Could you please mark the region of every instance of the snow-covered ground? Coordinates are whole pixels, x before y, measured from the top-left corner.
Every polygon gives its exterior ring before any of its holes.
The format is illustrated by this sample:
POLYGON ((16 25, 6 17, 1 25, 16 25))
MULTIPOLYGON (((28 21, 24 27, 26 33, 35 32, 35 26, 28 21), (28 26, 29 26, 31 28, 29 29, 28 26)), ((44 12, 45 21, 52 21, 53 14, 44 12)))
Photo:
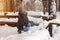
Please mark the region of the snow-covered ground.
MULTIPOLYGON (((38 23, 39 25, 38 26, 34 26, 30 28, 30 30, 28 32, 24 32, 22 34, 18 34, 17 29, 16 27, 12 27, 5 24, 4 26, 0 26, 0 40, 60 40, 60 27, 57 27, 56 25, 53 25, 53 37, 51 38, 47 29, 44 28, 49 24, 49 22, 45 21, 42 20, 42 18, 34 18, 34 17, 30 17, 28 16, 29 20, 34 22, 34 23, 38 23)), ((51 21, 50 22, 58 22, 59 23, 60 21, 59 21, 60 19, 57 18, 57 19, 55 19, 51 21)), ((17 22, 17 18, 13 18, 13 22, 17 22)), ((0 21, 3 21, 5 20, 8 21, 8 19, 4 19, 2 18, 0 19, 0 21)), ((5 15, 2 13, 1 15, 5 15)), ((10 15, 10 14, 7 14, 7 15, 10 15)), ((18 14, 16 14, 17 16, 18 14)), ((11 18, 10 18, 11 21, 11 18)), ((36 16, 36 14, 35 15, 36 16)), ((14 13, 13 13, 14 14, 14 13)), ((12 15, 12 14, 11 14, 12 15)), ((29 14, 30 15, 30 14, 29 14)), ((32 15, 32 14, 31 15, 32 15)), ((34 15, 33 15, 34 16, 34 15)), ((12 21, 11 22, 12 22, 12 21)))
MULTIPOLYGON (((33 23, 39 24, 39 26, 35 26, 31 27, 29 31, 30 32, 23 32, 22 34, 18 34, 17 29, 16 27, 11 27, 5 24, 4 26, 0 26, 0 40, 48 40, 50 37, 48 30, 44 29, 42 29, 44 28, 40 26, 40 25, 44 23, 41 22, 43 22, 42 18, 36 18, 28 16, 29 20, 35 22, 33 23)), ((6 18, 0 18, 0 21, 7 21, 8 23, 8 21, 11 22, 17 22, 17 18, 8 18, 10 19, 6 18), (11 20, 11 19, 12 19, 13 20, 11 20), (9 21, 9 20, 10 20, 10 21, 9 21)), ((9 14, 11 13, 9 11, 7 15, 13 15, 14 13, 9 14)), ((35 17, 37 14, 36 12, 35 17)), ((32 14, 31 14, 31 15, 35 16, 32 14)), ((30 15, 30 14, 29 13, 29 15, 30 15)), ((39 14, 39 16, 40 16, 40 15, 39 14)))
POLYGON ((40 31, 38 28, 39 26, 30 27, 32 28, 27 32, 23 32, 22 34, 18 34, 17 32, 17 28, 15 27, 11 27, 7 25, 3 26, 1 26, 0 29, 0 40, 48 40, 50 37, 48 30, 44 29, 40 29, 40 31))

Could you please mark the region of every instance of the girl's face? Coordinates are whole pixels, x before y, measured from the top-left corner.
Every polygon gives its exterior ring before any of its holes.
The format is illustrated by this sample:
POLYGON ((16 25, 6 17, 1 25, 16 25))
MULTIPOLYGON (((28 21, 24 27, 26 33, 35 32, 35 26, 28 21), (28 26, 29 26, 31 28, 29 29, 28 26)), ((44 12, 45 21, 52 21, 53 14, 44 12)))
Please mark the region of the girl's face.
POLYGON ((25 10, 23 7, 22 12, 26 12, 26 8, 25 10))

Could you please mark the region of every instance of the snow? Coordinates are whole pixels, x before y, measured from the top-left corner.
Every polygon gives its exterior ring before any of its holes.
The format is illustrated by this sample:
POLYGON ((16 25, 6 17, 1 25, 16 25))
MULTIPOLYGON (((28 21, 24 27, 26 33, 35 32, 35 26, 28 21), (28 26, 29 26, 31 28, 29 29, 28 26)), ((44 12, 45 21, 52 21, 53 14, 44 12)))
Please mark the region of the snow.
POLYGON ((16 27, 12 28, 12 27, 5 24, 6 25, 0 26, 0 37, 5 37, 10 35, 17 34, 17 28, 16 27))
MULTIPOLYGON (((36 18, 29 16, 28 17, 29 21, 31 21, 37 24, 41 23, 43 20, 42 18, 36 18)), ((0 18, 0 23, 1 21, 6 22, 17 22, 18 20, 18 18, 0 18)))
POLYGON ((41 18, 36 18, 29 16, 28 17, 29 21, 31 21, 37 24, 38 24, 44 20, 41 18))
MULTIPOLYGON (((34 32, 25 32, 21 34, 15 34, 13 33, 14 34, 6 37, 1 37, 0 40, 48 40, 50 38, 48 30, 44 29, 36 31, 36 30, 34 32)), ((13 31, 14 32, 16 31, 16 28, 13 28, 12 29, 10 27, 6 27, 6 29, 4 27, 2 29, 5 30, 7 32, 7 34, 5 34, 6 35, 10 33, 10 31, 13 31), (7 31, 7 29, 9 30, 7 31), (8 28, 9 28, 9 29, 8 28), (14 31, 13 30, 14 30, 14 31)))
POLYGON ((53 25, 53 37, 49 40, 60 40, 60 25, 58 28, 57 25, 53 25))
POLYGON ((15 12, 7 12, 6 16, 7 15, 12 16, 17 16, 18 14, 18 12, 13 13, 15 12))
POLYGON ((4 22, 17 22, 18 20, 18 18, 8 18, 10 19, 6 18, 0 18, 0 23, 1 21, 4 22))
POLYGON ((31 11, 25 11, 27 12, 29 16, 43 16, 44 15, 43 12, 31 11))
MULTIPOLYGON (((44 15, 43 12, 31 11, 26 11, 28 15, 33 16, 43 16, 44 15)), ((6 16, 7 15, 12 16, 17 16, 18 14, 18 12, 7 12, 6 16)), ((1 14, 0 15, 4 16, 4 12, 0 12, 1 14)))
POLYGON ((60 19, 54 19, 48 22, 55 23, 60 23, 60 19))
MULTIPOLYGON (((35 23, 40 25, 36 26, 33 26, 29 28, 31 29, 27 32, 22 32, 22 34, 18 34, 17 29, 16 27, 12 27, 5 24, 4 26, 0 26, 0 40, 60 40, 60 25, 58 28, 57 25, 53 25, 53 37, 50 37, 49 33, 47 29, 45 29, 47 25, 51 22, 58 23, 60 23, 60 19, 56 19, 49 21, 44 20, 41 18, 36 18, 29 16, 28 16, 29 20, 29 21, 33 21, 35 23)), ((0 18, 0 21, 6 21, 4 22, 8 21, 7 22, 10 20, 10 22, 17 22, 18 19, 16 18, 8 18, 10 19, 7 18, 0 18), (12 19, 12 20, 11 21, 11 19, 12 19)), ((36 16, 41 16, 37 14, 37 13, 39 12, 35 12, 36 14, 32 13, 30 15, 30 11, 28 14, 29 15, 36 16)), ((18 15, 18 12, 15 13, 16 14, 17 13, 18 15)), ((3 13, 2 12, 2 14, 3 14, 3 13)), ((11 15, 12 15, 12 14, 11 13, 11 15)), ((47 15, 48 15, 48 14, 47 13, 47 15)), ((13 14, 14 14, 14 13, 13 13, 13 14)))
POLYGON ((1 26, 0 29, 0 40, 41 40, 39 39, 44 40, 48 40, 50 37, 48 30, 44 29, 40 29, 39 31, 39 26, 35 26, 31 27, 31 29, 27 32, 23 32, 22 34, 18 34, 17 32, 17 28, 15 27, 11 27, 7 25, 3 25, 5 26, 1 26))
POLYGON ((45 19, 43 22, 38 25, 42 28, 46 28, 50 22, 46 21, 45 19))
MULTIPOLYGON (((43 19, 41 18, 36 18, 29 16, 28 17, 29 21, 33 21, 33 22, 40 25, 37 26, 32 26, 28 32, 23 32, 22 34, 18 34, 17 32, 17 28, 16 27, 12 27, 5 24, 4 26, 0 26, 0 40, 48 40, 50 37, 48 30, 44 29, 46 28, 41 28, 44 26, 39 26, 44 23, 42 23, 43 21, 43 19)), ((8 18, 10 19, 6 18, 0 18, 0 22, 1 21, 7 22, 5 21, 9 22, 8 21, 11 22, 17 22, 18 19, 16 18, 8 18), (12 19, 13 20, 11 20, 11 19, 12 19), (9 20, 10 20, 10 21, 9 21, 9 20)), ((10 15, 12 15, 11 13, 10 15)))
MULTIPOLYGON (((48 40, 50 37, 48 30, 47 30, 38 25, 38 26, 32 26, 28 32, 24 32, 22 34, 18 34, 17 29, 16 27, 12 27, 5 24, 4 26, 0 26, 0 40, 48 40)), ((29 21, 33 21, 34 23, 36 23, 36 24, 41 24, 43 22, 43 19, 42 18, 34 18, 34 17, 28 16, 29 21)), ((9 19, 8 18, 0 18, 0 21, 4 21, 4 22, 17 22, 18 18, 9 18, 9 19), (11 19, 12 19, 12 20, 11 19), (10 21, 9 21, 10 20, 10 21)), ((8 14, 7 15, 14 15, 14 13, 13 12, 8 12, 8 14), (10 13, 11 13, 11 14, 10 13)), ((31 14, 32 16, 33 14, 31 14)), ((15 14, 16 14, 16 13, 15 14)), ((29 14, 28 14, 29 15, 29 14)), ((35 15, 36 16, 36 15, 35 15)), ((39 16, 40 16, 40 15, 39 16)))
MULTIPOLYGON (((18 12, 6 12, 7 14, 5 15, 13 16, 17 16, 18 14, 18 12)), ((0 12, 0 16, 4 16, 4 12, 0 12)))

